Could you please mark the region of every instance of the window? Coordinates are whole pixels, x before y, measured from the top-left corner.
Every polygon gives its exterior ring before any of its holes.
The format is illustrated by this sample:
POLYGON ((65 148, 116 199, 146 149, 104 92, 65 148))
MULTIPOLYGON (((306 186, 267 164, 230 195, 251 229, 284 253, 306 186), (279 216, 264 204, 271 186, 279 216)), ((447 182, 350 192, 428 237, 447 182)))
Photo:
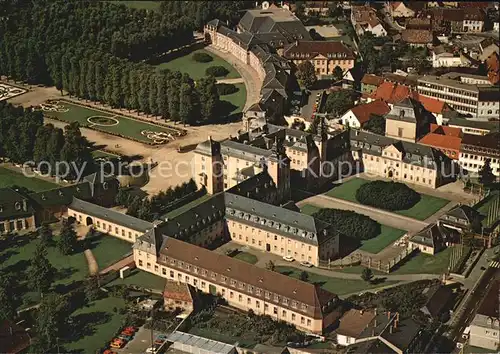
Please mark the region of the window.
POLYGON ((286 318, 286 312, 284 309, 282 312, 282 317, 285 318, 286 318))
POLYGON ((293 312, 292 314, 291 318, 292 316, 292 321, 295 321, 296 317, 296 316, 293 312))
POLYGON ((242 302, 242 295, 239 295, 238 297, 238 301, 241 302, 242 302))
POLYGON ((170 271, 170 277, 173 278, 174 278, 174 271, 170 271))
POLYGON ((274 307, 273 309, 273 313, 277 315, 278 314, 278 310, 277 307, 274 307))
POLYGON ((256 301, 256 308, 260 308, 260 302, 258 301, 256 301))
POLYGON ((304 316, 303 318, 301 315, 301 324, 304 324, 305 322, 304 316))
POLYGON ((139 260, 139 266, 143 266, 143 261, 141 260, 139 260))
POLYGON ((307 319, 307 326, 311 326, 311 320, 309 319, 307 319))

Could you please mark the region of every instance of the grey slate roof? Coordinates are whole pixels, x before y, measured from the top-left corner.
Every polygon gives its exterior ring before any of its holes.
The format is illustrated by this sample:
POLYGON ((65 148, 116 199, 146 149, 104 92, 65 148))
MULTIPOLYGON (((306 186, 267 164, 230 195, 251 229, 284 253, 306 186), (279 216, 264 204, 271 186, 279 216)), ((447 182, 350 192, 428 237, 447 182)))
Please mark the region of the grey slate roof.
POLYGON ((239 157, 243 159, 252 161, 260 164, 262 157, 269 157, 272 153, 272 151, 251 145, 242 143, 237 141, 230 140, 226 140, 221 143, 221 152, 223 155, 227 155, 235 157, 239 157))
POLYGON ((209 139, 198 144, 195 150, 198 153, 200 153, 207 156, 215 156, 220 154, 220 143, 210 138, 209 139))
POLYGON ((0 221, 12 219, 17 218, 28 217, 34 214, 34 209, 31 204, 28 198, 22 194, 10 188, 0 188, 0 221))
POLYGON ((444 244, 447 234, 446 230, 442 227, 437 224, 430 224, 413 236, 409 241, 422 245, 435 248, 435 251, 439 251, 439 250, 444 244))
POLYGON ((29 197, 39 205, 43 207, 47 207, 61 205, 68 205, 72 203, 74 197, 81 199, 88 200, 92 198, 93 194, 93 187, 89 181, 86 181, 78 184, 65 187, 62 187, 40 192, 30 194, 29 197))
POLYGON ((77 211, 96 217, 101 218, 110 222, 118 224, 136 231, 145 232, 153 227, 152 223, 115 211, 104 207, 81 200, 75 197, 74 196, 72 202, 69 207, 77 211))
POLYGON ((460 205, 453 208, 440 218, 440 220, 460 224, 466 227, 470 227, 476 221, 481 219, 481 214, 476 210, 466 205, 460 205))
POLYGON ((469 120, 468 119, 455 117, 456 118, 451 118, 448 122, 448 126, 465 127, 473 128, 492 131, 498 131, 499 127, 498 123, 481 121, 469 120))

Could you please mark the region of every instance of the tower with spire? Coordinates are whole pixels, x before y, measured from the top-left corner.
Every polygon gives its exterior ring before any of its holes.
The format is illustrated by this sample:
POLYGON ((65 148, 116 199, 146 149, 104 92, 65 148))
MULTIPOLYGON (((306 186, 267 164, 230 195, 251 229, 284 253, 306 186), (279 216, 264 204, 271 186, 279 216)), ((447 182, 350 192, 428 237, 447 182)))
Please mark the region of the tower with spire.
POLYGON ((275 136, 274 142, 271 148, 271 153, 266 163, 267 167, 266 167, 269 174, 275 182, 277 188, 278 198, 281 201, 288 201, 290 197, 290 160, 286 154, 284 146, 282 141, 278 139, 278 136, 275 136))

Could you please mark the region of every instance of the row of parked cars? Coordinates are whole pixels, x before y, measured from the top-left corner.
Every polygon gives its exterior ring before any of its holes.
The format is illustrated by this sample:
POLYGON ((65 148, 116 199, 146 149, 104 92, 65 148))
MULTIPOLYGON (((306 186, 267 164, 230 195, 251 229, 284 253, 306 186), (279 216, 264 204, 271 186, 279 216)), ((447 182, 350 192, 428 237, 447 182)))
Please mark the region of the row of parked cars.
POLYGON ((117 354, 111 349, 118 349, 122 348, 131 340, 132 340, 138 328, 131 326, 124 328, 119 335, 114 338, 113 339, 110 343, 110 349, 105 350, 102 354, 117 354))
POLYGON ((156 337, 152 347, 149 347, 146 351, 147 354, 151 354, 149 353, 155 354, 158 350, 163 344, 167 339, 167 336, 163 334, 160 334, 156 336, 156 337))

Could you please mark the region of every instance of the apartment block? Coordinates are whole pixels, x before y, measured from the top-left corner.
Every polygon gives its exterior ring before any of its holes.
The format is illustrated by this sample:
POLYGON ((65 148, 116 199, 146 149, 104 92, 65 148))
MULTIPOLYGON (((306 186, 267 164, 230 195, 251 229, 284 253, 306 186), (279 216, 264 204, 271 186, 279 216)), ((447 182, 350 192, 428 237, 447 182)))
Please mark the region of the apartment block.
POLYGON ((479 135, 465 134, 462 139, 460 150, 459 163, 461 167, 473 174, 477 174, 479 170, 483 167, 485 161, 489 158, 491 167, 496 177, 500 176, 500 147, 499 143, 500 139, 500 132, 496 132, 483 136, 479 135))
POLYGON ((500 305, 499 301, 500 285, 500 281, 497 276, 496 278, 491 284, 486 296, 484 297, 470 326, 470 333, 469 344, 472 346, 484 348, 497 353, 500 348, 500 318, 499 311, 500 305))

